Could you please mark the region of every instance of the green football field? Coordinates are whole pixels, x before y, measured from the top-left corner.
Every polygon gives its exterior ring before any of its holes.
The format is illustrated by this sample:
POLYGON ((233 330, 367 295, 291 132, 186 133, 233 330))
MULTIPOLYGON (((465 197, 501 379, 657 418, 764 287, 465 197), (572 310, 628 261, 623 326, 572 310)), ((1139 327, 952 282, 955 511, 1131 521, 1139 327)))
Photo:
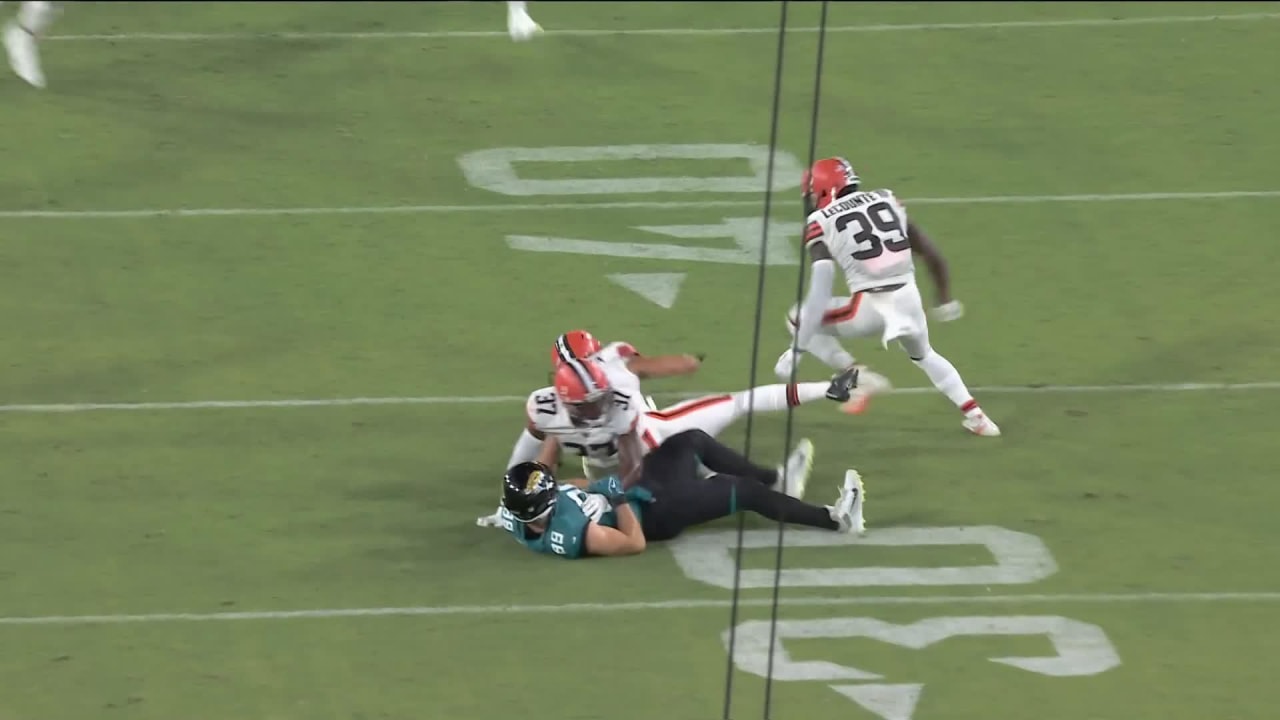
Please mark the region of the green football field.
MULTIPOLYGON (((569 563, 533 555, 473 519, 492 511, 527 393, 547 382, 550 341, 573 326, 656 353, 707 352, 697 375, 649 383, 659 401, 771 382, 801 261, 798 175, 807 158, 818 4, 792 3, 786 55, 759 371, 751 363, 778 3, 530 3, 546 34, 527 44, 508 40, 502 3, 73 3, 42 46, 50 88, 38 92, 0 75, 0 325, 4 330, 0 399, 0 720, 538 720, 720 719, 731 665, 734 719, 787 720, 1275 720, 1280 699, 1273 675, 1280 634, 1280 494, 1275 485, 1280 338, 1275 332, 1280 215, 1279 3, 833 3, 827 44, 817 152, 849 157, 869 187, 893 187, 947 255, 965 318, 931 328, 934 345, 954 362, 1005 436, 978 439, 902 354, 862 340, 850 348, 903 390, 850 417, 824 402, 798 409, 794 428, 818 446, 810 500, 829 503, 846 467, 868 480, 867 536, 843 538, 788 530, 773 656, 769 640, 776 526, 749 517, 740 609, 730 612, 736 522, 729 519, 633 558, 569 563), (737 624, 733 664, 724 637, 737 624)), ((751 456, 770 465, 783 457, 785 416, 757 418, 751 456)), ((829 374, 809 358, 800 375, 814 381, 829 374)), ((723 436, 741 447, 743 422, 723 436)))

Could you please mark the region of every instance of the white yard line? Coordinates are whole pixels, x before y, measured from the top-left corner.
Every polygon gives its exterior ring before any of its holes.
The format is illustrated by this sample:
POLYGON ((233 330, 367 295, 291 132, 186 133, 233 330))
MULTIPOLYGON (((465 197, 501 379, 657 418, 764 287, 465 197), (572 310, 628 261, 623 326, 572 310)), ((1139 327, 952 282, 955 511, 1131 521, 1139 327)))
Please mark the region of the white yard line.
POLYGON ((477 212, 526 212, 543 210, 620 209, 668 209, 761 206, 764 199, 757 200, 659 201, 613 201, 574 203, 504 203, 461 205, 426 204, 422 205, 253 208, 184 208, 162 209, 87 210, 0 210, 0 218, 55 219, 96 219, 174 217, 212 217, 369 214, 415 214, 477 212))
MULTIPOLYGON (((451 405, 513 403, 526 401, 526 395, 491 395, 487 396, 406 396, 257 400, 222 400, 155 402, 43 403, 0 404, 0 413, 68 413, 98 411, 126 411, 287 408, 401 405, 451 405)), ((972 388, 977 394, 1107 393, 1151 392, 1162 393, 1221 391, 1238 392, 1280 390, 1280 380, 1238 383, 1200 383, 1194 382, 1170 383, 1086 385, 1032 385, 980 386, 972 388)), ((654 398, 683 399, 723 393, 723 391, 654 393, 654 398)), ((933 387, 906 387, 893 389, 892 393, 913 395, 937 392, 933 387)))
MULTIPOLYGON (((50 35, 46 40, 63 41, 153 41, 186 42, 270 40, 275 41, 342 40, 454 39, 506 38, 508 33, 500 30, 446 31, 297 32, 257 33, 144 32, 134 33, 70 34, 50 35)), ((864 33, 1093 27, 1198 23, 1225 21, 1243 22, 1280 19, 1280 13, 1248 13, 1242 14, 1113 18, 1091 18, 944 23, 886 24, 827 26, 828 33, 864 33)), ((587 37, 608 36, 727 36, 772 34, 777 32, 777 27, 740 27, 736 28, 653 28, 547 29, 543 35, 587 37)), ((818 27, 793 27, 791 33, 811 34, 818 32, 818 27)))
MULTIPOLYGON (((0 210, 0 219, 93 219, 235 217, 316 215, 362 215, 497 212, 524 212, 554 210, 677 209, 761 207, 763 197, 749 200, 649 201, 612 201, 569 203, 502 203, 459 205, 439 204, 375 206, 296 207, 262 208, 192 208, 91 210, 0 210)), ((911 205, 1082 203, 1135 201, 1263 199, 1280 197, 1280 190, 1242 190, 1238 191, 1121 193, 1102 194, 962 196, 906 198, 911 205)))
MULTIPOLYGON (((0 616, 0 625, 89 625, 106 624, 346 618, 398 616, 491 615, 532 614, 608 613, 650 610, 679 610, 729 608, 732 603, 727 599, 676 599, 672 600, 607 603, 585 603, 530 605, 458 605, 192 613, 20 616, 0 616)), ((1280 601, 1280 592, 1151 592, 1147 593, 1100 593, 910 596, 783 597, 779 604, 788 607, 869 606, 987 604, 1093 603, 1102 604, 1127 603, 1178 603, 1271 602, 1280 601)), ((770 607, 772 598, 743 598, 738 602, 741 607, 770 607)))

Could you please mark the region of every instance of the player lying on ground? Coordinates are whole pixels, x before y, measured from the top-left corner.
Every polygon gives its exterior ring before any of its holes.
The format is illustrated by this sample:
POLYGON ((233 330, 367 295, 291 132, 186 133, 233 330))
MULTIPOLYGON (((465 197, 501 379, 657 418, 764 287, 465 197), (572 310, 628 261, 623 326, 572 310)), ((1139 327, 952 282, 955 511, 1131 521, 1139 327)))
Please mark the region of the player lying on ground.
MULTIPOLYGON (((632 469, 642 456, 676 433, 696 428, 716 436, 752 409, 766 414, 823 398, 846 403, 858 381, 858 369, 847 369, 828 382, 777 384, 731 393, 696 398, 659 410, 648 410, 648 400, 640 390, 640 378, 691 372, 699 367, 692 356, 643 357, 628 344, 618 342, 602 347, 588 331, 574 331, 558 337, 551 354, 557 368, 553 386, 534 391, 526 405, 527 424, 507 462, 507 468, 537 459, 553 466, 562 447, 582 456, 582 467, 589 478, 600 478, 632 469)), ((475 521, 481 527, 498 527, 500 509, 475 521)))
POLYGON ((51 2, 20 2, 16 18, 5 25, 3 31, 3 41, 11 68, 20 79, 37 88, 44 88, 46 84, 37 44, 39 38, 52 24, 58 12, 57 6, 51 2))
MULTIPOLYGON (((686 529, 747 510, 777 521, 840 532, 864 532, 862 483, 856 471, 849 470, 835 504, 828 506, 813 505, 772 489, 782 482, 778 472, 756 465, 700 430, 689 430, 668 438, 659 448, 645 457, 638 482, 625 484, 616 477, 558 485, 550 468, 536 463, 522 463, 509 469, 504 479, 502 525, 529 550, 568 557, 629 555, 644 552, 648 543, 674 539, 686 529), (706 466, 714 474, 704 478, 699 475, 700 466, 706 466)), ((786 478, 803 488, 812 468, 812 444, 804 439, 787 461, 786 478)))
MULTIPOLYGON (((999 436, 1000 428, 984 414, 954 366, 930 346, 926 315, 915 277, 913 255, 921 255, 935 282, 939 304, 934 310, 935 319, 946 321, 961 317, 963 307, 951 297, 945 264, 937 248, 907 215, 906 209, 890 189, 859 192, 860 179, 844 158, 828 158, 816 162, 804 178, 804 201, 808 219, 804 240, 812 261, 812 274, 806 298, 797 313, 794 307, 796 346, 834 368, 850 367, 855 360, 835 338, 879 335, 883 347, 895 340, 934 385, 964 413, 963 427, 980 436, 999 436), (843 273, 852 297, 832 301, 831 284, 837 265, 843 273)), ((799 361, 790 348, 779 358, 775 371, 790 378, 792 364, 799 361)), ((849 412, 859 412, 866 398, 864 392, 845 407, 849 412)))

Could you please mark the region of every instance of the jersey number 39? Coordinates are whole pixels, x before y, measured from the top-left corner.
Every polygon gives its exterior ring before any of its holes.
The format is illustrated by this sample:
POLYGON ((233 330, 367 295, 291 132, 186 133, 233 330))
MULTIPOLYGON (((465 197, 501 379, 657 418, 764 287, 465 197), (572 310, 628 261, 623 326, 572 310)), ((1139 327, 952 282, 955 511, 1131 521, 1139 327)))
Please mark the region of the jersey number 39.
POLYGON ((911 245, 901 218, 892 205, 886 201, 880 201, 844 214, 837 217, 834 224, 837 232, 843 232, 852 224, 856 223, 857 228, 851 236, 860 248, 851 254, 854 259, 861 261, 870 260, 880 256, 886 250, 893 252, 902 252, 910 249, 911 245))

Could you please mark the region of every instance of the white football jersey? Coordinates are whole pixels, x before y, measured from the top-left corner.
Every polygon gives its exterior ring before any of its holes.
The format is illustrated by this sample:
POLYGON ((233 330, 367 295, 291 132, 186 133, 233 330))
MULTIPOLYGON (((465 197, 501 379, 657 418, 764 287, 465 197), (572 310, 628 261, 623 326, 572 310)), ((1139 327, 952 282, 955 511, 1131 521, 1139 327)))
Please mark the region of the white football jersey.
POLYGON ((526 409, 530 428, 548 436, 555 436, 562 447, 569 449, 594 462, 607 462, 615 459, 618 451, 617 439, 637 429, 644 404, 638 388, 633 392, 614 386, 612 390, 614 401, 606 412, 602 423, 592 427, 581 427, 574 425, 566 409, 559 399, 553 387, 547 387, 534 391, 527 400, 526 409))
POLYGON ((601 364, 612 387, 626 391, 638 397, 641 395, 640 384, 640 378, 629 369, 627 364, 629 360, 639 354, 632 345, 624 342, 613 342, 601 348, 592 358, 601 364))
POLYGON ((806 249, 819 240, 826 245, 835 262, 844 273, 850 292, 856 293, 879 287, 914 282, 914 263, 908 235, 906 209, 890 189, 853 193, 809 215, 804 238, 806 249))

